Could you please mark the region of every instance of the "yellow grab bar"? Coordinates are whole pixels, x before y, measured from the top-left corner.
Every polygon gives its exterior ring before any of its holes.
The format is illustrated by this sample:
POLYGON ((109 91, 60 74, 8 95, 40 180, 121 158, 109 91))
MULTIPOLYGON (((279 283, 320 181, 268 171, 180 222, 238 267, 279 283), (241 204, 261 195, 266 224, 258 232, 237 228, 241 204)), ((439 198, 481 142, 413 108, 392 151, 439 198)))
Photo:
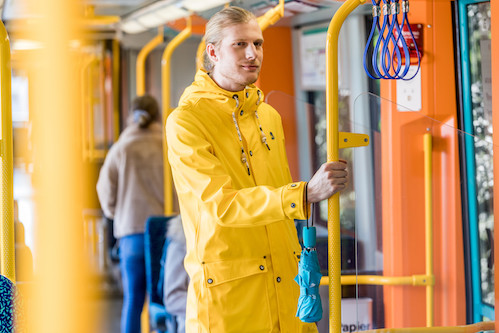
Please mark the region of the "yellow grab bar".
POLYGON ((467 325, 461 326, 439 327, 408 328, 400 328, 380 329, 363 331, 363 333, 427 333, 476 333, 486 331, 495 330, 495 321, 490 321, 488 322, 483 322, 467 325))
MULTIPOLYGON (((171 97, 170 92, 171 72, 170 74, 171 64, 171 57, 175 49, 184 41, 191 36, 192 30, 192 26, 191 17, 188 17, 186 27, 168 43, 163 53, 161 66, 162 72, 162 99, 163 107, 162 111, 163 117, 163 132, 166 124, 166 120, 170 112, 170 103, 171 97)), ((173 212, 173 188, 171 171, 168 159, 167 150, 166 136, 164 132, 163 137, 163 148, 164 170, 164 185, 165 215, 171 215, 173 212)))
MULTIPOLYGON (((424 167, 425 189, 425 251, 426 261, 425 266, 426 275, 432 277, 434 276, 433 267, 433 220, 432 191, 432 137, 430 133, 426 133, 424 136, 424 167)), ((434 285, 426 285, 426 323, 427 327, 432 327, 434 324, 434 285)))
MULTIPOLYGON (((398 277, 383 276, 371 275, 349 275, 347 276, 343 275, 340 280, 342 285, 357 285, 355 284, 364 285, 401 285, 424 286, 433 286, 435 282, 433 276, 421 275, 417 275, 398 277)), ((329 276, 323 276, 320 281, 320 285, 325 285, 329 284, 329 276)))
MULTIPOLYGON (((347 0, 337 11, 333 17, 328 28, 326 47, 326 93, 327 125, 327 161, 339 161, 339 133, 338 120, 339 116, 338 107, 338 39, 341 26, 346 18, 356 7, 365 2, 365 0, 347 0)), ((341 248, 339 208, 339 193, 335 193, 328 201, 328 265, 329 287, 329 332, 341 332, 341 248)))
POLYGON ((137 96, 141 96, 145 94, 145 61, 149 53, 156 47, 161 44, 164 40, 164 29, 161 25, 158 29, 158 34, 142 48, 137 57, 136 64, 136 92, 137 96))
POLYGON ((10 46, 9 38, 3 22, 0 22, 0 57, 1 67, 0 71, 1 77, 1 110, 2 134, 0 148, 2 174, 1 172, 2 199, 1 246, 1 271, 0 273, 15 283, 16 282, 15 269, 15 241, 14 237, 13 204, 13 152, 12 129, 11 86, 11 69, 10 46))

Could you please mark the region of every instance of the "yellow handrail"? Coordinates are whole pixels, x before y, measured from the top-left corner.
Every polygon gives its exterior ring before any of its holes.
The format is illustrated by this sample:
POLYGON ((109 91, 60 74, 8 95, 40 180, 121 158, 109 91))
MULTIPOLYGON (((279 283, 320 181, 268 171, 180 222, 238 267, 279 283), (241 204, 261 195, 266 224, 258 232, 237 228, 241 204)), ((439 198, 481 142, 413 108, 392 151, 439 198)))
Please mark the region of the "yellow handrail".
POLYGON ((262 31, 263 31, 268 27, 271 25, 275 24, 278 20, 284 16, 284 0, 279 0, 279 4, 277 5, 273 8, 269 10, 263 15, 257 18, 258 23, 262 31))
MULTIPOLYGON (((326 48, 326 97, 327 119, 327 161, 339 161, 339 133, 338 120, 339 116, 338 107, 338 39, 341 26, 346 18, 356 7, 365 2, 365 0, 347 0, 337 11, 332 19, 328 28, 326 48)), ((328 255, 329 297, 329 332, 341 332, 341 246, 340 229, 339 206, 339 193, 335 193, 332 197, 328 199, 328 255)))
MULTIPOLYGON (((417 275, 397 277, 384 276, 372 275, 343 275, 340 280, 342 285, 357 285, 355 284, 364 285, 401 285, 424 286, 434 286, 434 277, 425 275, 417 275)), ((320 285, 325 285, 329 284, 329 276, 323 276, 320 281, 320 285)))
POLYGON ((107 25, 114 24, 120 22, 120 16, 104 15, 95 15, 95 5, 89 5, 85 6, 85 15, 83 19, 83 23, 87 26, 102 25, 107 25))
POLYGON ((439 327, 433 327, 411 328, 400 328, 380 329, 363 331, 363 333, 476 333, 486 331, 495 330, 495 321, 490 321, 488 322, 483 322, 467 325, 461 326, 439 327))
POLYGON ((141 96, 145 94, 145 61, 148 54, 156 47, 161 44, 164 40, 164 29, 161 25, 158 29, 158 34, 142 48, 137 57, 136 64, 136 92, 137 96, 141 96))
POLYGON ((13 204, 13 153, 12 130, 11 91, 11 74, 10 45, 9 38, 3 22, 0 25, 0 56, 1 94, 1 110, 2 134, 0 146, 1 164, 2 171, 1 173, 2 197, 1 248, 1 274, 14 282, 16 281, 15 270, 15 241, 14 237, 13 204))
MULTIPOLYGON (((186 27, 168 43, 163 53, 161 66, 162 70, 162 99, 163 107, 162 111, 163 117, 163 132, 166 124, 166 120, 171 110, 170 103, 171 97, 170 92, 171 72, 170 74, 171 64, 171 57, 175 49, 184 41, 191 36, 192 30, 192 26, 191 17, 188 17, 186 27)), ((171 171, 168 159, 166 137, 165 133, 163 133, 163 147, 164 169, 164 185, 165 215, 171 215, 173 212, 173 188, 171 171)))
MULTIPOLYGON (((427 277, 428 276, 434 277, 433 266, 433 217, 432 194, 432 137, 430 133, 426 133, 424 136, 424 167, 425 189, 425 250, 426 262, 425 267, 427 277)), ((434 324, 434 285, 426 285, 426 323, 427 327, 432 327, 434 324)))

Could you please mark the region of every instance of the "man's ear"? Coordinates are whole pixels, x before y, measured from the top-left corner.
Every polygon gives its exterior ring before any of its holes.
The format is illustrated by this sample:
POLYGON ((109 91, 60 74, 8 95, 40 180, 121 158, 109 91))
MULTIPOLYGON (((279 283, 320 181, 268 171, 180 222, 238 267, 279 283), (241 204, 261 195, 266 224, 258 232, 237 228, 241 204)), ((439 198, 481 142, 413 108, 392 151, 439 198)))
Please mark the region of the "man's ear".
POLYGON ((214 45, 210 43, 206 45, 206 52, 211 61, 215 63, 216 62, 218 61, 217 51, 215 45, 214 45))

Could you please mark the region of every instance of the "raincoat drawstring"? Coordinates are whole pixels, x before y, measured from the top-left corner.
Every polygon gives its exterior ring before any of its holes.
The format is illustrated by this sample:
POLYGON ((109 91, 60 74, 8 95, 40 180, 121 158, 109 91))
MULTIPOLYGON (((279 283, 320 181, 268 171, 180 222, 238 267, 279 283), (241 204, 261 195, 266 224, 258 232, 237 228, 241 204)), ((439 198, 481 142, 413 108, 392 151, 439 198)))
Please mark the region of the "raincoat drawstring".
MULTIPOLYGON (((260 123, 258 113, 256 108, 255 110, 255 114, 257 121, 258 126, 260 131, 262 143, 266 145, 267 149, 270 150, 270 148, 267 142, 267 139, 265 134, 260 123)), ((256 104, 258 108, 261 98, 261 91, 259 90, 257 90, 258 95, 258 99, 256 104)))
MULTIPOLYGON (((238 136, 241 146, 241 159, 242 163, 246 165, 248 175, 251 175, 249 164, 247 158, 247 156, 242 143, 242 137, 238 123, 236 117, 235 112, 232 112, 232 117, 238 136)), ((268 145, 266 136, 260 123, 258 113, 256 108, 254 112, 256 117, 257 124, 260 131, 261 141, 266 146, 269 151, 271 150, 269 145, 268 145)), ((236 111, 239 106, 239 99, 237 94, 235 94, 231 97, 236 101, 236 111)), ((256 103, 257 108, 261 100, 261 91, 257 90, 258 95, 258 99, 256 103)))
MULTIPOLYGON (((246 165, 248 175, 251 175, 249 164, 247 158, 242 142, 242 138, 235 114, 235 112, 232 112, 232 116, 235 127, 237 132, 241 147, 241 162, 246 165)), ((236 94, 232 96, 235 99, 236 103, 236 109, 238 108, 239 104, 239 100, 237 95, 236 94)))

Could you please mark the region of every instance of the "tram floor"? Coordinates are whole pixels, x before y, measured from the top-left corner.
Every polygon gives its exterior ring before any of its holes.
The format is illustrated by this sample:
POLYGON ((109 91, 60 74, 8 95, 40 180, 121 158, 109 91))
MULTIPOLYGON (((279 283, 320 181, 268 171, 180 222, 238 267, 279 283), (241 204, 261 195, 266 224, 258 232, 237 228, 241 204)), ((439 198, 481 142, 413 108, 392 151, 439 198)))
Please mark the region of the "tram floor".
POLYGON ((111 296, 113 297, 105 297, 95 298, 92 302, 92 306, 93 310, 96 315, 95 321, 96 325, 95 333, 120 333, 120 322, 121 310, 123 301, 121 297, 111 296))

